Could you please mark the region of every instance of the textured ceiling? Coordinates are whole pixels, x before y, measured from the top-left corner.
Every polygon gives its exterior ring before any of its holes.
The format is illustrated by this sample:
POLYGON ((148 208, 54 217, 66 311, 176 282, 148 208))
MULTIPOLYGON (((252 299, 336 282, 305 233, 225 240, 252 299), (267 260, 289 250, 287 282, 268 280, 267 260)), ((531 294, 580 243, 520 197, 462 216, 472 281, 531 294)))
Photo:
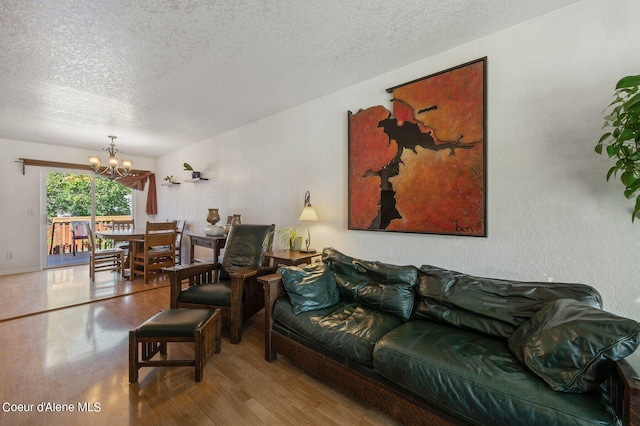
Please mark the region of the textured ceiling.
POLYGON ((117 136, 116 144, 125 154, 155 156, 191 144, 422 59, 566 5, 577 0, 159 0, 44 0, 38 1, 0 0, 0 138, 5 138, 94 149, 106 147, 110 133, 117 136))

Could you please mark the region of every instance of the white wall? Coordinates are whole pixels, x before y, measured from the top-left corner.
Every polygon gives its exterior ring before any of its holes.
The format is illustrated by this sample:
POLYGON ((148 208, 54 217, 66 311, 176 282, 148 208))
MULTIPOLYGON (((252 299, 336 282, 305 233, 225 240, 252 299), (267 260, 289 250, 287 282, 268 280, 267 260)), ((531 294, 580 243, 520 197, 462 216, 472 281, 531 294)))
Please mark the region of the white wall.
MULTIPOLYGON (((88 163, 88 156, 99 154, 94 151, 4 139, 0 139, 0 151, 2 155, 0 162, 0 275, 40 270, 41 258, 47 249, 44 239, 46 224, 46 207, 41 208, 42 193, 41 174, 45 172, 44 168, 32 166, 26 167, 24 176, 22 164, 15 162, 20 158, 84 164, 88 163), (7 253, 13 253, 13 259, 7 259, 7 253), (28 214, 33 210, 33 216, 28 214)), ((144 223, 149 217, 145 214, 147 186, 144 191, 134 191, 136 214, 135 218, 137 223, 144 223)), ((136 169, 152 170, 154 163, 153 159, 142 157, 130 157, 136 169)), ((50 171, 57 169, 46 169, 50 171)))
MULTIPOLYGON (((296 226, 306 189, 321 220, 311 225, 314 248, 330 246, 356 257, 398 264, 431 264, 477 275, 515 279, 569 281, 591 284, 602 293, 607 310, 640 320, 640 224, 630 222, 632 202, 622 196, 622 183, 604 181, 611 161, 592 152, 601 133, 602 111, 609 102, 616 81, 623 76, 640 73, 640 49, 633 48, 640 3, 635 0, 587 0, 416 63, 156 159, 133 158, 136 167, 157 171, 159 214, 152 218, 145 215, 146 193, 136 192, 137 221, 183 218, 188 220, 188 230, 202 232, 208 207, 219 207, 221 216, 241 213, 244 223, 274 223, 278 226, 296 226), (347 231, 347 112, 379 104, 389 107, 389 97, 384 89, 482 57, 488 56, 488 132, 487 147, 488 211, 487 238, 353 231, 347 231), (185 160, 201 171, 210 182, 184 183, 189 174, 181 169, 185 160), (165 175, 175 175, 183 184, 170 187, 159 185, 165 175)), ((28 167, 25 177, 15 160, 20 157, 82 163, 94 152, 4 139, 0 142, 0 275, 39 269, 40 229, 45 219, 40 207, 40 168, 28 167), (12 261, 5 257, 9 250, 15 255, 12 261)))
POLYGON ((587 0, 294 108, 156 159, 158 182, 168 173, 186 179, 181 163, 187 161, 211 180, 205 183, 186 183, 173 187, 159 186, 159 218, 187 218, 189 230, 202 232, 208 207, 219 207, 222 218, 234 213, 242 214, 243 223, 274 223, 278 226, 296 226, 306 189, 321 221, 310 225, 315 248, 331 247, 360 258, 400 264, 431 264, 476 275, 526 280, 582 282, 594 286, 602 293, 607 310, 640 319, 640 224, 631 225, 631 202, 622 196, 622 184, 604 181, 611 162, 593 152, 601 133, 602 111, 608 103, 618 78, 640 72, 640 49, 634 48, 640 4, 635 0, 587 0), (487 55, 488 59, 488 238, 347 231, 347 112, 379 104, 390 107, 386 89, 487 55))

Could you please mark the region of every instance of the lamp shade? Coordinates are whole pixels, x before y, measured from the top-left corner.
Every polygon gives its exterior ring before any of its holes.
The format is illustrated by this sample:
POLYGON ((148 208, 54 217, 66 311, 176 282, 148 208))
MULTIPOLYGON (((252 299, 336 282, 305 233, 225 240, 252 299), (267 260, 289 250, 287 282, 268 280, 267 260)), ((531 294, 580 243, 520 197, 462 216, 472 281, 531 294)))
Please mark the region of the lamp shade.
POLYGON ((95 168, 99 168, 101 165, 101 161, 99 158, 99 157, 94 156, 90 156, 89 158, 89 162, 91 166, 95 168))
POLYGON ((299 218, 300 221, 318 221, 318 218, 314 207, 313 207, 309 205, 305 206, 299 218))

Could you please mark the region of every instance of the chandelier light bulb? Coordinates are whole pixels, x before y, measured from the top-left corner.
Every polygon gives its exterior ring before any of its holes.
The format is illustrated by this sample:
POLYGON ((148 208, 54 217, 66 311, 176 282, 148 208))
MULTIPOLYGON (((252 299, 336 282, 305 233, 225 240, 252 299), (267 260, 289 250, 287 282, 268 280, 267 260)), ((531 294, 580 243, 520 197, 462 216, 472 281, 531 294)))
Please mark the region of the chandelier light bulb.
POLYGON ((133 164, 131 160, 122 160, 122 171, 119 167, 119 161, 116 155, 120 150, 116 149, 114 141, 117 137, 115 136, 109 135, 111 142, 107 148, 103 148, 103 150, 109 153, 108 166, 101 168, 101 161, 99 157, 95 156, 89 156, 89 164, 96 174, 103 175, 112 179, 118 179, 127 176, 131 173, 133 164))

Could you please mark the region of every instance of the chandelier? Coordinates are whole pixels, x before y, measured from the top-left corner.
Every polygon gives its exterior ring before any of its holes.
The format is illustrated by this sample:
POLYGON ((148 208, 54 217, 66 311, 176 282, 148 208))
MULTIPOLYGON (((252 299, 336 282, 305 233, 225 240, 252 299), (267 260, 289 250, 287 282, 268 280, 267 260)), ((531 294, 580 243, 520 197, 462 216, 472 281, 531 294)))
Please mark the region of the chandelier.
POLYGON ((123 152, 115 148, 114 140, 118 137, 109 135, 108 137, 111 138, 111 142, 108 148, 103 148, 103 150, 108 152, 109 154, 108 166, 101 167, 101 161, 99 157, 95 156, 89 156, 89 162, 91 167, 96 174, 105 176, 111 179, 118 179, 130 175, 132 170, 132 161, 128 160, 122 160, 122 169, 119 168, 119 161, 116 157, 117 152, 123 152))

